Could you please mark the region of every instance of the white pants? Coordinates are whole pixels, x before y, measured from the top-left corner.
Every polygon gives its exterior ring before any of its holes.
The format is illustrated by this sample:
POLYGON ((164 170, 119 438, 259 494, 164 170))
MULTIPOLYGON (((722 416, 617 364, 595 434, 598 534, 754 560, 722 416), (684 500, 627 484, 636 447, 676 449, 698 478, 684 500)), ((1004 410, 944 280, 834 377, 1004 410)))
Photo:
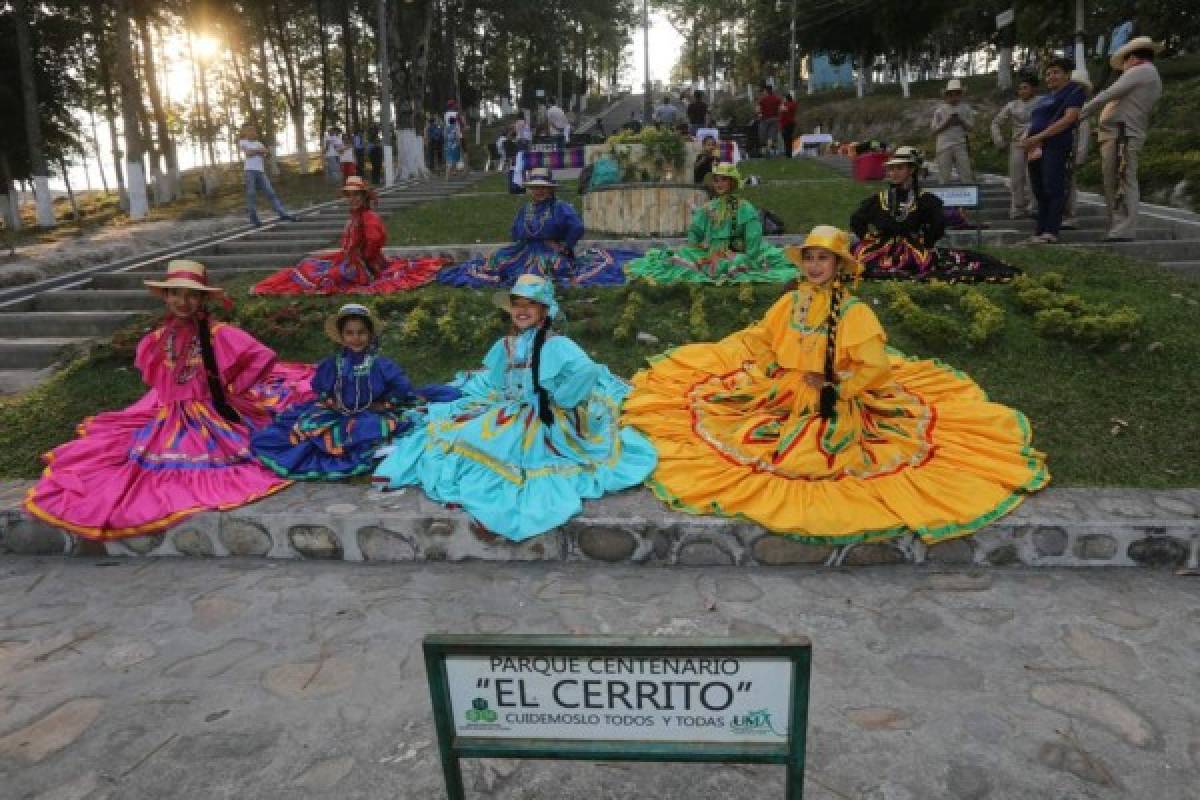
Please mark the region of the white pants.
POLYGON ((1118 151, 1116 138, 1100 141, 1103 183, 1108 221, 1108 237, 1136 238, 1138 206, 1140 198, 1137 173, 1139 153, 1144 143, 1142 139, 1128 139, 1126 143, 1126 168, 1123 176, 1119 174, 1118 151), (1122 190, 1124 196, 1117 200, 1118 187, 1122 190))
POLYGON ((959 183, 974 183, 974 177, 967 145, 963 143, 950 146, 938 151, 936 157, 939 176, 939 181, 943 184, 952 184, 952 167, 957 168, 959 183))
POLYGON ((1009 176, 1011 197, 1010 216, 1015 218, 1034 211, 1035 203, 1029 181, 1028 165, 1025 148, 1013 143, 1009 150, 1009 176))

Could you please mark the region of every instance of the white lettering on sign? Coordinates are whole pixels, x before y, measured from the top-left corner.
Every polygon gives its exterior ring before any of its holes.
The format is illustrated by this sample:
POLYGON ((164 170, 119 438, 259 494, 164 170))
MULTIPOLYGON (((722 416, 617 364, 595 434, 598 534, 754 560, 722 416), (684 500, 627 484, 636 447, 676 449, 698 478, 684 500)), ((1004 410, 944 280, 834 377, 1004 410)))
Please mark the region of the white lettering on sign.
POLYGON ((445 662, 456 735, 474 737, 594 740, 615 740, 783 744, 787 742, 791 699, 792 662, 785 658, 737 658, 717 656, 598 655, 488 656, 447 655, 445 662))
POLYGON ((963 185, 959 186, 938 186, 920 187, 925 191, 938 196, 946 207, 975 208, 979 207, 979 187, 975 185, 963 185))

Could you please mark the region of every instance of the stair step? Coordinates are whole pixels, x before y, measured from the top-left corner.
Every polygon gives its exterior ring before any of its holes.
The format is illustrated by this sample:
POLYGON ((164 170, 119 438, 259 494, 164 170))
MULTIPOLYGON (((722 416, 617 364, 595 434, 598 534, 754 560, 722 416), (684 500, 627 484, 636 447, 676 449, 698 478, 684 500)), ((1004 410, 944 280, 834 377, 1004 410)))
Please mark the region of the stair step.
POLYGON ((69 347, 82 347, 91 340, 85 337, 39 337, 15 340, 0 340, 0 369, 9 370, 43 369, 59 361, 64 350, 69 347))
POLYGON ((31 311, 121 311, 131 310, 144 311, 155 311, 162 308, 162 300, 149 292, 144 287, 140 289, 112 290, 82 289, 62 290, 47 292, 37 296, 31 311))
POLYGON ((1100 247, 1130 258, 1145 261, 1161 262, 1176 261, 1188 261, 1200 258, 1200 239, 1174 239, 1172 240, 1150 241, 1139 240, 1134 242, 1112 243, 1095 243, 1095 247, 1100 247))
MULTIPOLYGON (((306 254, 307 250, 292 248, 282 243, 275 253, 258 253, 234 255, 206 255, 198 256, 197 260, 204 264, 210 271, 221 268, 276 267, 285 266, 293 263, 306 254)), ((163 269, 170 258, 146 263, 142 268, 155 269, 163 269)))
POLYGON ((0 396, 20 394, 35 387, 47 379, 53 371, 51 367, 36 369, 32 368, 22 369, 0 369, 0 396))
MULTIPOLYGON (((143 280, 161 278, 161 272, 121 272, 94 276, 91 281, 92 288, 107 290, 132 290, 140 287, 144 290, 143 280)), ((267 276, 288 265, 284 264, 273 268, 254 267, 242 269, 223 268, 210 270, 208 274, 210 280, 214 285, 219 286, 232 279, 247 276, 267 276)))
POLYGON ((134 310, 118 311, 48 311, 14 312, 0 314, 0 338, 19 339, 35 333, 38 337, 83 337, 106 336, 139 316, 143 316, 149 312, 134 310))
POLYGON ((1182 260, 1180 261, 1161 261, 1160 266, 1184 276, 1200 278, 1200 260, 1182 260))
POLYGON ((294 252, 302 251, 307 252, 329 246, 331 239, 324 237, 314 237, 306 236, 302 238, 296 237, 288 239, 259 241, 251 239, 241 239, 217 244, 205 249, 204 255, 234 255, 276 253, 283 251, 294 252))

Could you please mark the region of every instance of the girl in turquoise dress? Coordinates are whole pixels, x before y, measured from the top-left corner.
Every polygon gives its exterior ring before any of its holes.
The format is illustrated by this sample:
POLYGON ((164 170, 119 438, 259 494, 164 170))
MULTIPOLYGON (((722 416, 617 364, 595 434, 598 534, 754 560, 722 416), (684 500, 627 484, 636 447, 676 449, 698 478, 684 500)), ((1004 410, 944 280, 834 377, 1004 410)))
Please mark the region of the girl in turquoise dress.
POLYGON ((781 249, 764 242, 759 210, 736 194, 743 180, 734 163, 720 163, 710 172, 715 197, 694 211, 688 231, 688 244, 675 249, 650 249, 641 257, 628 262, 626 272, 630 279, 640 278, 656 284, 701 283, 788 282, 797 277, 797 271, 781 249))
POLYGON ((511 289, 496 293, 496 304, 511 314, 513 332, 496 342, 485 357, 482 369, 460 374, 452 384, 464 393, 458 401, 430 404, 426 423, 401 438, 375 472, 375 481, 385 489, 419 484, 435 502, 459 504, 484 527, 511 540, 523 540, 561 525, 582 510, 582 501, 640 484, 655 467, 656 450, 641 433, 619 424, 621 405, 630 388, 593 360, 574 342, 550 328, 561 317, 550 280, 538 275, 522 275, 511 289))

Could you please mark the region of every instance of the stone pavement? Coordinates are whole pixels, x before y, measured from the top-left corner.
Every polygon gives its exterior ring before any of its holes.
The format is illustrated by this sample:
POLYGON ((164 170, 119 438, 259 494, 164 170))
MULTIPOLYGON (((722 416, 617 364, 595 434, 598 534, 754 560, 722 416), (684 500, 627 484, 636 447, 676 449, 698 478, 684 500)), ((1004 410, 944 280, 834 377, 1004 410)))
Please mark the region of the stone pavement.
MULTIPOLYGON (((1200 581, 1149 570, 941 571, 909 567, 855 570, 745 570, 483 564, 360 565, 254 560, 106 560, 0 557, 0 796, 14 800, 114 800, 118 798, 431 798, 444 797, 419 642, 429 632, 640 634, 687 636, 807 634, 815 643, 806 796, 810 800, 897 800, 1013 798, 1184 800, 1200 785, 1200 703, 1194 690, 1200 634, 1200 581)), ((595 800, 610 798, 765 798, 782 796, 780 767, 499 761, 466 762, 471 798, 595 800)))

